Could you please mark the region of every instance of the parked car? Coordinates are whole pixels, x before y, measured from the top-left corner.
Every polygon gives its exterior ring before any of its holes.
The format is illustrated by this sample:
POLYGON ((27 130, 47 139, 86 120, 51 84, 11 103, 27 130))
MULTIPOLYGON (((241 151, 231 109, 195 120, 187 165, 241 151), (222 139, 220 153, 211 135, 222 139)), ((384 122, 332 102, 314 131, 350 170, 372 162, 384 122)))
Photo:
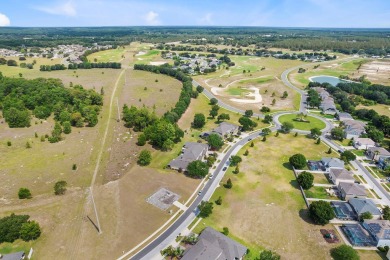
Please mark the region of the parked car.
POLYGON ((208 178, 211 179, 213 178, 213 174, 210 174, 208 178))
POLYGON ((225 167, 221 170, 226 171, 227 167, 225 167))

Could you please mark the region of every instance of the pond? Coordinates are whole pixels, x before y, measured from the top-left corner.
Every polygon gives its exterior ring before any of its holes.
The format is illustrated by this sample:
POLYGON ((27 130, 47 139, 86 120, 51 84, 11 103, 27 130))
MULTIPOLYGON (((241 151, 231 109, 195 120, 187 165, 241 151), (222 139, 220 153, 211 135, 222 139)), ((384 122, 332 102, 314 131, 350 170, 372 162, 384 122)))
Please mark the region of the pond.
POLYGON ((339 78, 331 76, 314 76, 309 78, 309 80, 313 82, 326 83, 328 83, 334 86, 335 86, 339 83, 342 83, 347 82, 347 81, 339 79, 339 78))

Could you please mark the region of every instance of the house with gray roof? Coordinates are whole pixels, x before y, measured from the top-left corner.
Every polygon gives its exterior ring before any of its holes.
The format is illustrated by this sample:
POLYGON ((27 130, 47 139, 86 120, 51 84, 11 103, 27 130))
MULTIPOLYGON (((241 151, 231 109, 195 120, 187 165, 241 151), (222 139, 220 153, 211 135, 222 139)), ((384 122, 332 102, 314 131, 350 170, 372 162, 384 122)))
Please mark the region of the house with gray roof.
POLYGON ((321 162, 325 168, 328 173, 330 169, 331 168, 337 168, 344 169, 344 161, 341 160, 337 158, 329 157, 323 157, 321 160, 321 162))
POLYGON ((344 130, 344 134, 345 138, 350 139, 355 138, 353 139, 359 138, 364 132, 365 134, 365 129, 366 123, 356 120, 345 120, 343 123, 344 127, 345 126, 344 130))
POLYGON ((351 198, 348 202, 353 208, 359 217, 362 213, 369 212, 372 214, 374 220, 375 219, 380 219, 381 217, 381 213, 377 206, 375 204, 371 199, 367 199, 351 198))
POLYGON ((352 119, 353 121, 353 117, 348 113, 344 112, 338 112, 340 113, 336 114, 336 116, 338 119, 338 120, 342 122, 346 120, 350 120, 352 119))
POLYGON ((7 254, 1 255, 0 253, 0 259, 3 260, 20 260, 25 259, 25 253, 23 251, 18 251, 20 252, 10 253, 12 254, 7 254))
POLYGON ((368 138, 357 138, 353 140, 353 145, 356 149, 361 150, 366 150, 371 147, 375 147, 375 143, 376 144, 372 139, 368 138))
POLYGON ((243 259, 243 258, 247 251, 246 247, 210 227, 206 227, 199 236, 198 242, 193 246, 187 250, 185 252, 181 260, 234 260, 243 259))
POLYGON ((388 220, 364 220, 363 224, 362 225, 370 234, 375 240, 376 241, 376 245, 374 246, 379 247, 390 246, 390 221, 388 220))
POLYGON ((335 104, 333 98, 329 97, 321 101, 320 108, 324 114, 327 114, 334 115, 338 112, 335 104))
POLYGON ((240 128, 238 125, 232 124, 228 122, 222 122, 215 128, 210 132, 203 132, 200 136, 204 138, 214 133, 219 135, 223 138, 226 138, 230 136, 231 135, 237 135, 238 132, 240 128))
POLYGON ((344 200, 348 201, 349 200, 352 198, 366 198, 367 196, 366 190, 365 189, 363 185, 358 185, 360 184, 345 182, 340 182, 338 186, 338 189, 340 193, 340 197, 344 200))
POLYGON ((346 182, 353 183, 355 182, 355 178, 353 177, 353 173, 345 169, 335 168, 330 168, 329 171, 329 179, 336 185, 337 185, 341 182, 346 182))
POLYGON ((178 157, 171 161, 168 165, 169 168, 182 171, 186 171, 188 164, 194 161, 199 160, 203 160, 208 150, 208 146, 207 144, 192 142, 187 142, 183 147, 182 152, 178 157))
POLYGON ((367 149, 366 153, 367 157, 371 159, 371 160, 378 161, 380 157, 385 158, 390 158, 390 152, 384 148, 382 147, 371 147, 367 149))

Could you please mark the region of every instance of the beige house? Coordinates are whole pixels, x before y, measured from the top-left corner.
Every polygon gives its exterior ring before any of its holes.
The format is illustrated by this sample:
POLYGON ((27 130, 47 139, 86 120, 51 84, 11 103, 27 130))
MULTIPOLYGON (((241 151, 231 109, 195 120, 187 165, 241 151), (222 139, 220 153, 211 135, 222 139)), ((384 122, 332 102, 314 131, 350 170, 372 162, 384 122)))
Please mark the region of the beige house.
POLYGON ((332 182, 336 185, 339 185, 340 182, 354 183, 356 181, 354 177, 353 178, 353 173, 345 169, 335 168, 330 168, 329 173, 329 177, 332 182))

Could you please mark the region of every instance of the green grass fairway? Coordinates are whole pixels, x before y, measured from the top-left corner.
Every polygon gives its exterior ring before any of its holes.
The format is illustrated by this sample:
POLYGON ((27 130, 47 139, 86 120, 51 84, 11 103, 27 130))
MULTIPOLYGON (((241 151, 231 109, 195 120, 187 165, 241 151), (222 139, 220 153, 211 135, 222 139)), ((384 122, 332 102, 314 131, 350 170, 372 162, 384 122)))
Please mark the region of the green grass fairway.
POLYGON ((309 130, 313 128, 317 128, 322 129, 326 127, 325 123, 318 119, 310 116, 305 117, 305 120, 311 121, 309 123, 305 122, 301 122, 295 121, 293 120, 297 118, 297 115, 295 114, 288 114, 279 117, 279 122, 282 123, 286 122, 290 122, 294 125, 294 129, 303 130, 309 131, 309 130))
POLYGON ((96 60, 96 62, 118 62, 122 59, 122 55, 124 54, 126 50, 123 48, 116 48, 118 49, 113 49, 101 51, 97 52, 92 54, 87 57, 90 62, 95 62, 95 58, 96 60))

